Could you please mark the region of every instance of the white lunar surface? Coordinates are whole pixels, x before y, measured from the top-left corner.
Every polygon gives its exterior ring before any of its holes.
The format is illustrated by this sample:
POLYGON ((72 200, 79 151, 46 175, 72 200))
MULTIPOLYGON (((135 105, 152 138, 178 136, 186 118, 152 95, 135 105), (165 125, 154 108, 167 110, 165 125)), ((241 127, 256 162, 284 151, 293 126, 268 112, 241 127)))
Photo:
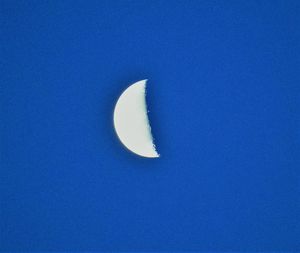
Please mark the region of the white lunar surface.
POLYGON ((147 80, 142 80, 135 83, 130 86, 122 93, 117 102, 114 111, 114 126, 117 134, 122 143, 131 151, 138 155, 145 157, 151 158, 155 158, 159 157, 154 144, 150 126, 147 114, 146 95, 146 84, 147 80))

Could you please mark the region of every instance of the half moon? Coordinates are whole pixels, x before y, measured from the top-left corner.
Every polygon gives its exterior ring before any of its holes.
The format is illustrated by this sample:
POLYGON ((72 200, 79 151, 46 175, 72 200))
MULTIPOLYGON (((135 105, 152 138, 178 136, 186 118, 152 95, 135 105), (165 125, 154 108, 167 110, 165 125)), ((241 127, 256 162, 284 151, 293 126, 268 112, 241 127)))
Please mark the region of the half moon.
POLYGON ((147 80, 142 80, 135 83, 130 86, 122 93, 117 102, 115 106, 113 119, 114 123, 114 127, 118 136, 120 140, 129 150, 138 155, 149 158, 155 158, 160 157, 156 150, 151 132, 151 129, 147 113, 146 97, 146 84, 147 80))

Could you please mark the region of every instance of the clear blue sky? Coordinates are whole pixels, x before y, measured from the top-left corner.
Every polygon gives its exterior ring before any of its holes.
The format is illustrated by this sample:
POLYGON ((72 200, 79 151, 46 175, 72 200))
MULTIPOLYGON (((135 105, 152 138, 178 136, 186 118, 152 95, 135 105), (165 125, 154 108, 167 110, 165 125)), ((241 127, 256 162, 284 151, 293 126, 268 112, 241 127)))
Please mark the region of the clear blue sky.
POLYGON ((300 1, 270 1, 22 1, 1 0, 0 5, 0 84, 0 125, 1 143, 0 174, 1 178, 0 251, 65 251, 69 250, 122 251, 272 251, 300 251, 300 141, 299 137, 300 89, 300 1), (113 130, 112 115, 114 105, 122 90, 130 84, 143 79, 148 79, 147 99, 152 130, 161 158, 151 160, 138 157, 123 148, 113 130))

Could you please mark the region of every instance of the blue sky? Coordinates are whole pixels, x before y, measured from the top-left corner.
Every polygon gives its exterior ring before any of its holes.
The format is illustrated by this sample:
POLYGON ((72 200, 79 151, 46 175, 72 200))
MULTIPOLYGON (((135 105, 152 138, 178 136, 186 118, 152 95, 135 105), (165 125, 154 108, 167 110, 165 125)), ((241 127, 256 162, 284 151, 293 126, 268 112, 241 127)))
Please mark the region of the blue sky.
POLYGON ((186 251, 300 251, 299 126, 299 51, 299 1, 92 1, 0 1, 1 38, 1 130, 1 171, 0 251, 186 251), (148 78, 147 102, 153 135, 161 157, 157 159, 143 159, 125 150, 114 133, 112 121, 113 108, 120 93, 130 84, 148 78))

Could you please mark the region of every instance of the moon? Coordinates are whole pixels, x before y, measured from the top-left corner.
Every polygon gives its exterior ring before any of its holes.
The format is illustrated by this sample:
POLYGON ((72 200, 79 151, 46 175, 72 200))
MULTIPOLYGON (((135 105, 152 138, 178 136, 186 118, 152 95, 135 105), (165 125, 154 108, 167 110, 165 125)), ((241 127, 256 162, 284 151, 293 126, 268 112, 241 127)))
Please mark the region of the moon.
POLYGON ((124 146, 134 153, 140 156, 150 158, 158 158, 159 156, 154 143, 147 113, 146 96, 146 87, 147 79, 136 82, 125 89, 120 96, 115 106, 113 118, 114 126, 117 135, 124 146))

